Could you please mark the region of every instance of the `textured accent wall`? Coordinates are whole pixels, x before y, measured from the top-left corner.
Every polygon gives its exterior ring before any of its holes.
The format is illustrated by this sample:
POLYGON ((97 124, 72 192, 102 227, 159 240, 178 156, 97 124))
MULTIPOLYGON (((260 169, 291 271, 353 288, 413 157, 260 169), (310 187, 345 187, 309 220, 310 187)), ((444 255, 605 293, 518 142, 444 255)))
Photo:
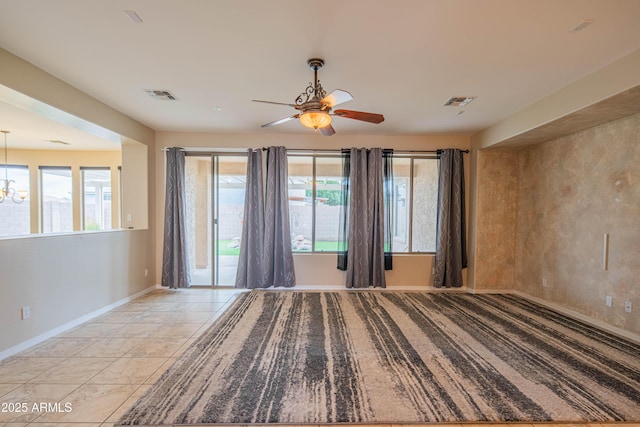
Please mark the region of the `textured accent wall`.
POLYGON ((517 207, 515 284, 518 290, 634 333, 640 334, 640 115, 635 115, 561 138, 533 146, 519 152, 517 207), (609 233, 610 243, 608 272, 603 270, 603 233, 609 233), (625 313, 624 302, 631 301, 633 305, 632 313, 625 313), (613 296, 613 303, 610 308, 605 305, 605 295, 613 296))
POLYGON ((515 256, 516 206, 518 179, 518 152, 514 151, 494 150, 482 150, 478 152, 477 167, 477 183, 476 212, 478 212, 476 226, 475 266, 474 289, 479 290, 513 289, 515 285, 515 256))

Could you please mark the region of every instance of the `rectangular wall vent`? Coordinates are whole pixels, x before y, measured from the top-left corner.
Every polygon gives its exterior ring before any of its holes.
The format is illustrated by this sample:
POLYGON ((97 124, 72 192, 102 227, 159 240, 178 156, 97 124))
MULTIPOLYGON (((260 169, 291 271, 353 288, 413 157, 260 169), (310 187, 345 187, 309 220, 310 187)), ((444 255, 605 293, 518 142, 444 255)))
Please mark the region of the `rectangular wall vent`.
POLYGON ((166 90, 145 90, 146 93, 152 98, 158 100, 171 101, 178 100, 178 98, 173 95, 170 91, 166 90))
POLYGON ((473 101, 474 97, 452 97, 444 103, 444 106, 463 107, 467 105, 472 101, 473 101))

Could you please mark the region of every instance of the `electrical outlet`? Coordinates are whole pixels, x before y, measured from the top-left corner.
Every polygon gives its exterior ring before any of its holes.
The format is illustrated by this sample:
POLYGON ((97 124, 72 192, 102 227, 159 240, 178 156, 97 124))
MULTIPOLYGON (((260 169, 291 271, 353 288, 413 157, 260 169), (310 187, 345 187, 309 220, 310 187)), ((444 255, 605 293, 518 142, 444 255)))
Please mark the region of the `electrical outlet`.
POLYGON ((608 295, 607 294, 605 301, 606 306, 611 307, 612 305, 612 296, 608 295))
POLYGON ((630 301, 626 301, 625 304, 625 312, 631 313, 632 309, 632 302, 630 301))
POLYGON ((149 273, 148 269, 145 269, 144 272, 144 276, 147 277, 148 277, 149 273))
POLYGON ((26 306, 21 308, 21 320, 24 320, 30 318, 30 306, 26 306))
POLYGON ((546 287, 548 286, 547 281, 544 277, 542 280, 542 287, 546 287))

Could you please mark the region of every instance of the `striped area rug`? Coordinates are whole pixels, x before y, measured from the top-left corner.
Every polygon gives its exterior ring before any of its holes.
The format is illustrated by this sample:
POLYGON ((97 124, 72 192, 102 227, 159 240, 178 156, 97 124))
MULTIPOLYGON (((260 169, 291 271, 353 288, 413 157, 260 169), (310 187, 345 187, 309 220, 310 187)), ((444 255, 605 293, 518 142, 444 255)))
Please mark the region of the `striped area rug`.
POLYGON ((515 296, 381 291, 255 291, 241 295, 231 308, 183 354, 163 376, 119 421, 119 425, 231 424, 278 423, 368 423, 495 422, 583 422, 640 421, 640 345, 634 344, 515 296))

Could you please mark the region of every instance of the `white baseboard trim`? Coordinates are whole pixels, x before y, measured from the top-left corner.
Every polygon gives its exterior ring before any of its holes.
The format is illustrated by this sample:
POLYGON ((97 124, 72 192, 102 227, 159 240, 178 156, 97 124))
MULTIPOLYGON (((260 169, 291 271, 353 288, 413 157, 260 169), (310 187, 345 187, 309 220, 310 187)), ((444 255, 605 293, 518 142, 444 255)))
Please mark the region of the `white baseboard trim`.
POLYGON ((618 336, 640 344, 640 335, 631 332, 614 326, 607 323, 584 314, 562 306, 531 295, 520 291, 502 292, 504 293, 511 293, 532 301, 541 305, 559 312, 565 315, 601 329, 618 336))
POLYGON ((10 348, 0 352, 0 361, 5 359, 27 349, 43 342, 48 339, 61 334, 81 324, 95 318, 144 295, 156 289, 156 286, 151 286, 135 294, 115 302, 64 324, 10 348))

